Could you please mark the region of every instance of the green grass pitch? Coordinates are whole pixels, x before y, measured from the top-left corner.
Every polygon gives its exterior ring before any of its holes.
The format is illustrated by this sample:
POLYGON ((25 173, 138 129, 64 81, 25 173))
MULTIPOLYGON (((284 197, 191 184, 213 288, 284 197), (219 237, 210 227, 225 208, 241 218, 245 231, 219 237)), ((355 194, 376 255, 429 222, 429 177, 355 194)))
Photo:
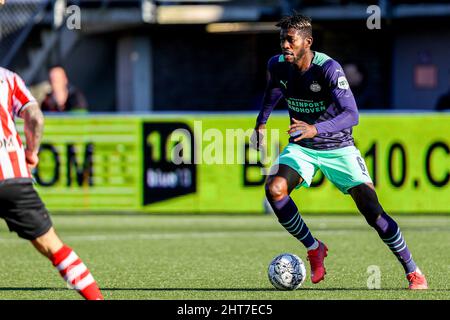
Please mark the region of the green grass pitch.
MULTIPOLYGON (((106 299, 233 299, 275 299, 279 300, 296 299, 450 299, 450 216, 393 216, 399 224, 416 261, 428 278, 430 290, 418 292, 406 291, 407 282, 400 264, 362 217, 355 214, 343 216, 322 216, 304 215, 305 220, 314 235, 324 241, 329 246, 329 254, 326 260, 327 274, 324 282, 314 285, 309 280, 309 268, 304 249, 299 242, 280 227, 274 215, 258 216, 204 215, 200 216, 140 215, 53 215, 53 221, 59 234, 65 242, 73 248, 88 266, 101 287, 106 299), (308 277, 302 287, 295 291, 286 292, 274 290, 267 278, 267 267, 272 258, 281 252, 291 252, 300 256, 307 265, 308 277), (366 271, 372 265, 379 266, 381 273, 381 288, 377 290, 368 290, 367 283, 370 274, 366 271)), ((3 222, 0 226, 0 299, 81 299, 77 293, 68 289, 48 260, 40 256, 29 243, 8 232, 3 222)))

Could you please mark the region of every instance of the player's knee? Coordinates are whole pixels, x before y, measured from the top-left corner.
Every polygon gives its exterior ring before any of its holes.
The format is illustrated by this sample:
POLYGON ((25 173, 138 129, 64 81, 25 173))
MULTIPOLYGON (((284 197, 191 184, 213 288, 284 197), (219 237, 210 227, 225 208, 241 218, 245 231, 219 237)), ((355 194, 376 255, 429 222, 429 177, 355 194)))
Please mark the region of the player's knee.
POLYGON ((371 227, 375 227, 376 226, 376 222, 377 220, 380 216, 380 214, 372 213, 368 214, 364 214, 364 216, 367 222, 371 227))
POLYGON ((367 221, 369 225, 374 226, 376 221, 383 212, 383 209, 379 201, 373 186, 365 184, 362 184, 358 186, 351 189, 350 192, 359 210, 363 215, 367 221))
POLYGON ((267 199, 270 201, 278 201, 288 195, 287 191, 287 187, 286 183, 279 180, 273 180, 267 183, 266 182, 265 188, 267 199))
POLYGON ((374 202, 375 201, 367 201, 366 203, 359 208, 361 212, 370 226, 375 226, 377 220, 383 212, 383 209, 378 201, 374 202))

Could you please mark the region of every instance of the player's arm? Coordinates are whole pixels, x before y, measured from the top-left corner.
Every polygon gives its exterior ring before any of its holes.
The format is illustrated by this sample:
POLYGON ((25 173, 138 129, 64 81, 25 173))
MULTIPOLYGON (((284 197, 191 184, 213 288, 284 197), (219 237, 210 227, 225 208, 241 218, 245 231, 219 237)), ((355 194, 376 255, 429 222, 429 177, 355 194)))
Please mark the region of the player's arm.
POLYGON ((273 83, 269 71, 267 74, 267 83, 266 88, 264 94, 262 106, 257 118, 256 123, 256 127, 266 124, 271 113, 282 97, 283 96, 280 88, 276 87, 273 87, 273 83))
POLYGON ((257 150, 259 150, 264 144, 263 140, 264 136, 263 132, 266 124, 271 113, 282 97, 283 96, 280 88, 276 84, 273 78, 272 71, 273 57, 268 63, 266 79, 267 80, 261 109, 257 117, 256 122, 255 128, 253 134, 251 138, 251 146, 257 150))
POLYGON ((24 119, 24 132, 26 140, 26 147, 25 152, 27 164, 31 167, 35 167, 39 161, 38 156, 39 149, 43 134, 44 124, 44 116, 37 103, 33 101, 21 112, 19 116, 24 119))
POLYGON ((38 154, 43 132, 44 121, 44 117, 35 99, 26 86, 22 79, 16 73, 14 76, 12 102, 12 107, 14 115, 24 119, 24 132, 26 140, 26 145, 25 154, 27 163, 31 167, 35 167, 38 162, 38 154))
POLYGON ((325 68, 325 77, 329 84, 334 104, 341 112, 335 117, 326 121, 315 124, 318 134, 338 132, 344 129, 347 129, 357 125, 359 121, 359 115, 356 103, 342 68, 336 61, 330 61, 325 68))

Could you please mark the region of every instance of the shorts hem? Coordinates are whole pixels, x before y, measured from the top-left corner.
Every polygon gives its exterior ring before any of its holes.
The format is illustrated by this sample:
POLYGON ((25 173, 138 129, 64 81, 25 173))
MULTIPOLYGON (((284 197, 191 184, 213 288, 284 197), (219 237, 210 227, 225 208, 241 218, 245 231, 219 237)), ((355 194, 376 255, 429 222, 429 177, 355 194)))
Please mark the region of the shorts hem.
POLYGON ((349 189, 356 187, 362 184, 370 183, 374 184, 373 183, 372 181, 358 181, 360 182, 356 182, 356 183, 349 186, 348 186, 344 189, 339 188, 340 191, 344 194, 349 194, 349 189))
POLYGON ((292 166, 292 164, 285 162, 279 162, 278 165, 281 164, 288 166, 293 170, 296 171, 303 180, 302 183, 296 184, 298 185, 294 188, 297 189, 298 189, 302 186, 306 188, 309 188, 312 182, 312 178, 311 181, 307 181, 307 179, 305 179, 304 175, 301 171, 300 168, 295 168, 297 167, 292 166))
POLYGON ((26 234, 17 232, 18 236, 23 239, 31 241, 35 240, 48 232, 51 228, 53 226, 51 222, 50 223, 39 229, 37 230, 39 231, 34 232, 31 234, 26 234))

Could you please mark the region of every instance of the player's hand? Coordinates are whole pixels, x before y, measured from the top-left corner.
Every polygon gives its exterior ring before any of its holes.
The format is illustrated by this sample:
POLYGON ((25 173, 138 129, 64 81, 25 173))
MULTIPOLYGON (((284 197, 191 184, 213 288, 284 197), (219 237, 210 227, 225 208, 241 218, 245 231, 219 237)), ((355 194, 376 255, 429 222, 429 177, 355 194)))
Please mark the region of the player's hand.
POLYGON ((305 122, 297 120, 293 118, 292 119, 293 123, 289 126, 288 134, 292 136, 293 134, 297 132, 301 132, 301 134, 297 136, 298 135, 293 135, 297 137, 292 141, 296 142, 306 138, 312 138, 316 136, 318 132, 316 127, 305 122))
POLYGON ((258 151, 262 149, 260 148, 263 148, 265 144, 265 138, 263 133, 265 130, 265 125, 263 124, 259 124, 261 125, 257 125, 254 130, 250 139, 250 147, 258 151))
POLYGON ((25 150, 25 156, 27 164, 30 169, 32 169, 36 167, 39 161, 39 158, 36 152, 32 152, 28 150, 25 150))

